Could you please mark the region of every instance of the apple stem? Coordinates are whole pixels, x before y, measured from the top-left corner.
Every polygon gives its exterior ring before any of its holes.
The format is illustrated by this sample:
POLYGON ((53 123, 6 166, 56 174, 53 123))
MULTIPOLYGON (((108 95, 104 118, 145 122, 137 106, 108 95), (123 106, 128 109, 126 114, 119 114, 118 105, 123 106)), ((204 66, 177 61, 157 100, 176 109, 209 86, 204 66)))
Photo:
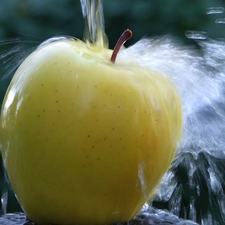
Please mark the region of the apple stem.
POLYGON ((119 51, 121 47, 126 41, 132 37, 132 35, 133 35, 131 30, 128 29, 124 31, 118 40, 113 50, 113 51, 110 61, 113 63, 115 63, 116 58, 119 51))

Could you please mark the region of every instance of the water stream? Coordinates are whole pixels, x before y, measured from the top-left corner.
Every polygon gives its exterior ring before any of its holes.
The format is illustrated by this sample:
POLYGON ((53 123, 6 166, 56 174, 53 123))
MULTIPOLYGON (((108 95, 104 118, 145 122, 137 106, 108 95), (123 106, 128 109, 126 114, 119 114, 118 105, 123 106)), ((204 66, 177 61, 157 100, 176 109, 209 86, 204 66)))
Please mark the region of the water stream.
MULTIPOLYGON (((214 225, 225 224, 225 122, 225 50, 225 40, 211 40, 204 31, 186 31, 187 38, 195 39, 199 48, 183 46, 179 41, 172 37, 167 36, 150 39, 142 39, 134 45, 121 51, 118 55, 118 61, 120 57, 126 60, 130 60, 134 59, 142 66, 146 67, 164 74, 176 84, 180 92, 183 105, 183 116, 184 126, 183 137, 176 157, 170 169, 162 181, 158 191, 154 199, 149 203, 145 205, 141 213, 128 224, 144 225, 155 224, 196 224, 182 219, 191 220, 203 225, 208 224, 214 225)), ((88 0, 81 0, 83 14, 86 22, 85 39, 91 43, 97 43, 102 46, 108 46, 107 38, 104 32, 104 19, 101 0, 96 0, 92 1, 88 0)), ((24 214, 5 214, 0 220, 0 224, 4 225, 9 224, 13 225, 32 224, 32 222, 26 221, 24 214)), ((214 7, 207 10, 207 14, 214 14, 223 13, 224 9, 220 7, 214 7)), ((2 197, 2 204, 5 208, 6 201, 6 197, 2 197)), ((224 21, 222 17, 217 23, 224 21)))
POLYGON ((91 0, 93 1, 87 0, 80 0, 81 4, 82 11, 85 22, 84 40, 88 42, 97 44, 101 46, 102 47, 108 47, 108 40, 106 35, 104 31, 104 22, 103 5, 101 0, 91 0))

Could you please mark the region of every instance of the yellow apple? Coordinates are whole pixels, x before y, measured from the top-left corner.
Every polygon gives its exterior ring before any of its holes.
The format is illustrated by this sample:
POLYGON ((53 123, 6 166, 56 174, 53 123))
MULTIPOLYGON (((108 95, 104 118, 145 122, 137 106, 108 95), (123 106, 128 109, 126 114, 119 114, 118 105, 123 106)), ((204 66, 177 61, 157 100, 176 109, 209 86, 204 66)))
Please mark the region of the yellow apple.
POLYGON ((162 177, 169 167, 174 156, 181 135, 182 119, 181 103, 178 91, 171 81, 162 75, 141 67, 137 64, 118 59, 110 60, 113 51, 94 44, 87 44, 79 40, 61 40, 41 46, 25 59, 16 72, 6 93, 1 110, 1 140, 3 161, 13 189, 19 201, 27 216, 38 224, 108 224, 128 221, 138 213, 142 207, 153 195, 162 177))

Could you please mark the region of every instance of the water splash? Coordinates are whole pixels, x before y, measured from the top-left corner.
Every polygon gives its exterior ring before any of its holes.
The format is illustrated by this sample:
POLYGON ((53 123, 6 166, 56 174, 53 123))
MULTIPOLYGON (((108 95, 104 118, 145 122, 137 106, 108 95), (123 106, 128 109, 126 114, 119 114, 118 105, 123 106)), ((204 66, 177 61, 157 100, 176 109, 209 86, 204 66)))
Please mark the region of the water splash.
MULTIPOLYGON (((225 41, 210 40, 205 32, 200 31, 186 31, 186 37, 197 40, 200 50, 191 47, 183 46, 175 39, 169 36, 159 37, 151 39, 143 39, 131 47, 123 50, 118 54, 117 61, 118 63, 124 60, 134 62, 163 74, 174 82, 177 86, 180 92, 182 99, 184 115, 184 133, 178 154, 170 170, 165 176, 162 182, 152 205, 167 209, 174 214, 180 217, 193 220, 201 224, 225 224, 225 162, 225 156, 224 152, 225 140, 224 134, 225 128, 225 102, 224 98, 225 70, 225 41)), ((101 10, 101 1, 95 1, 98 6, 96 9, 92 4, 94 1, 81 1, 83 8, 83 14, 87 21, 86 39, 91 43, 100 43, 101 46, 105 45, 103 27, 103 18, 101 10), (102 24, 99 27, 94 24, 102 24), (91 20, 95 17, 95 21, 91 20)), ((151 211, 152 208, 149 206, 144 208, 140 215, 135 219, 137 224, 148 224, 152 222, 150 215, 154 211, 154 217, 162 220, 168 215, 164 211, 156 210, 151 211)), ((207 13, 209 14, 222 13, 222 8, 211 8, 207 13)), ((12 49, 11 53, 2 53, 2 57, 14 55, 18 50, 12 49)), ((174 224, 180 224, 178 218, 175 219, 174 224)))
POLYGON ((162 73, 174 82, 179 90, 182 98, 183 112, 183 121, 184 125, 183 136, 179 151, 170 171, 165 177, 162 183, 153 205, 160 207, 166 208, 171 212, 180 217, 196 221, 201 224, 225 224, 225 192, 225 165, 225 135, 225 92, 224 88, 225 80, 225 46, 224 41, 209 40, 205 41, 197 41, 200 51, 194 48, 182 46, 177 40, 168 36, 152 39, 143 39, 131 47, 120 52, 116 61, 123 60, 134 60, 143 67, 162 73))
MULTIPOLYGON (((1 49, 0 54, 0 58, 2 65, 0 69, 1 74, 2 74, 0 78, 0 84, 1 86, 4 82, 8 83, 11 78, 18 67, 31 52, 35 50, 40 41, 34 40, 35 41, 28 40, 24 40, 19 37, 15 37, 17 38, 10 38, 2 40, 0 40, 0 47, 1 49)), ((2 100, 1 97, 0 100, 2 100)))
POLYGON ((201 51, 180 45, 179 42, 168 36, 152 39, 143 39, 131 47, 120 52, 116 61, 122 60, 124 61, 133 60, 137 61, 142 67, 146 67, 152 70, 162 73, 174 82, 178 88, 182 98, 184 118, 184 135, 181 145, 181 149, 195 149, 196 153, 203 149, 207 149, 212 153, 216 155, 218 153, 217 149, 222 149, 225 143, 222 133, 224 129, 223 103, 224 91, 224 80, 223 82, 224 75, 223 71, 214 71, 224 67, 222 56, 224 56, 217 53, 222 53, 224 48, 222 43, 212 41, 204 42, 198 42, 202 49, 201 51), (211 48, 212 44, 216 45, 212 50, 211 48), (215 51, 214 55, 212 51, 215 51))
POLYGON ((0 40, 0 45, 1 49, 0 54, 0 59, 2 64, 0 69, 0 73, 3 74, 0 78, 0 106, 1 108, 2 101, 7 87, 15 71, 29 53, 31 53, 34 48, 32 48, 28 49, 24 47, 31 44, 34 45, 38 42, 32 41, 24 41, 20 39, 22 38, 9 38, 5 40, 0 40))
POLYGON ((3 75, 5 76, 1 76, 0 81, 3 81, 12 76, 12 75, 15 70, 21 63, 27 55, 27 53, 24 48, 24 47, 20 38, 10 38, 6 40, 0 40, 0 45, 1 47, 5 47, 5 50, 2 50, 0 53, 0 60, 2 61, 5 71, 8 71, 3 75))

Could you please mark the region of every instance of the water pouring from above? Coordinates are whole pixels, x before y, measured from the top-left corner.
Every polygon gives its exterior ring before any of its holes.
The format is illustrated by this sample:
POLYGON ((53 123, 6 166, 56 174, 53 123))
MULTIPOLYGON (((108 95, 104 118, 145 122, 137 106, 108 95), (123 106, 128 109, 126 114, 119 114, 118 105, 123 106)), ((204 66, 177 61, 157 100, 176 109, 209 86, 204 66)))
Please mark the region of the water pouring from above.
POLYGON ((85 25, 86 25, 84 33, 84 39, 85 39, 87 43, 93 43, 102 47, 108 48, 108 39, 104 31, 104 18, 102 1, 100 0, 92 0, 94 1, 86 0, 80 0, 83 16, 85 20, 85 25))
MULTIPOLYGON (((183 47, 179 42, 168 36, 159 38, 143 39, 131 47, 109 50, 105 35, 101 1, 81 1, 83 13, 87 24, 85 35, 86 43, 70 38, 57 38, 44 42, 32 55, 27 58, 17 71, 6 94, 1 115, 1 128, 3 132, 3 159, 14 190, 24 210, 31 219, 39 223, 82 224, 102 224, 127 221, 137 214, 144 204, 156 195, 153 205, 165 204, 170 211, 177 215, 203 224, 224 221, 223 215, 224 209, 223 201, 224 191, 223 175, 218 175, 219 171, 223 172, 224 120, 224 67, 223 42, 212 41, 200 42, 201 50, 183 47), (165 176, 158 190, 158 185, 163 175, 169 167, 179 143, 179 150, 171 169, 165 176), (211 197, 204 208, 200 204, 205 197, 204 192, 208 193, 211 197), (192 192, 187 200, 184 195, 185 188, 192 192), (220 218, 211 211, 213 207, 218 209, 220 218), (181 143, 180 142, 182 122, 184 127, 181 143)), ((186 32, 187 37, 200 40, 207 39, 205 32, 186 32)), ((142 213, 148 214, 150 208, 144 208, 142 213)), ((127 40, 122 34, 121 43, 127 40)), ((214 9, 214 13, 220 11, 214 9)))

